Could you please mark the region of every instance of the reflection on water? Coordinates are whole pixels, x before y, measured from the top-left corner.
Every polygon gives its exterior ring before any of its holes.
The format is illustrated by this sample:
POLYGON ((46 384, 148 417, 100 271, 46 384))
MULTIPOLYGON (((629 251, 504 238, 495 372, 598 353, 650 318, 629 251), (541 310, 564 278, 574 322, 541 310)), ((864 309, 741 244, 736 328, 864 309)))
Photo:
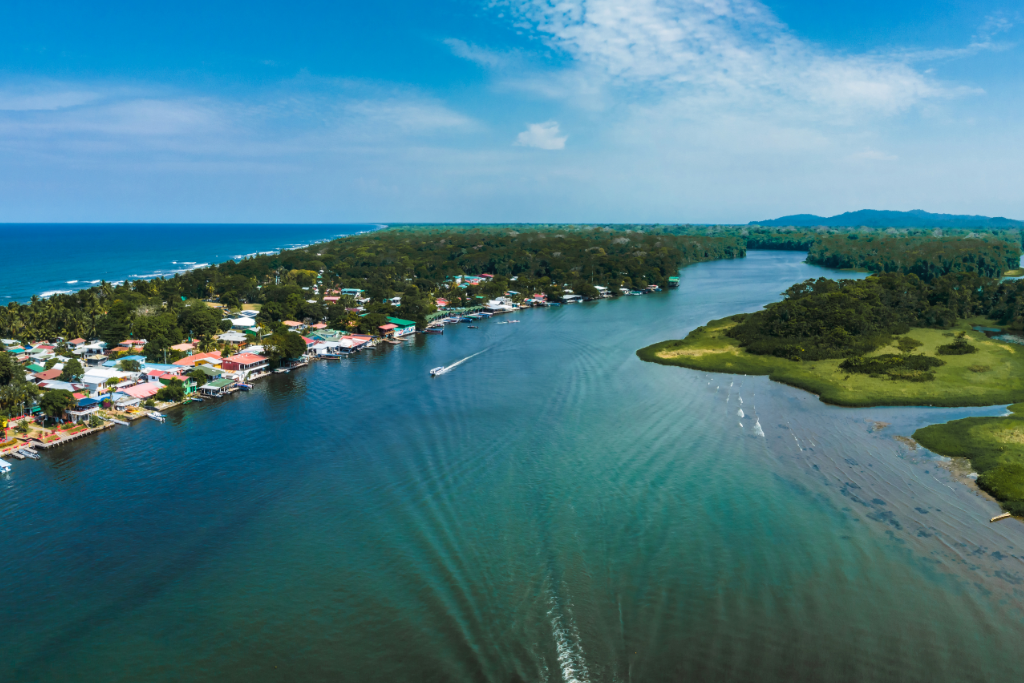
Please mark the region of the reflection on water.
POLYGON ((670 293, 524 313, 520 326, 484 324, 267 379, 254 393, 190 407, 165 424, 135 424, 16 467, 0 484, 4 636, 0 643, 0 680, 354 680, 365 681, 986 680, 1019 672, 1023 527, 1019 522, 987 523, 998 507, 951 477, 936 457, 901 440, 921 425, 968 415, 1000 415, 1004 409, 838 408, 762 377, 718 375, 640 363, 634 350, 730 313, 757 309, 794 282, 827 272, 802 263, 798 254, 754 253, 744 261, 704 264, 683 270, 680 288, 670 293), (440 381, 429 380, 429 368, 490 348, 440 381))

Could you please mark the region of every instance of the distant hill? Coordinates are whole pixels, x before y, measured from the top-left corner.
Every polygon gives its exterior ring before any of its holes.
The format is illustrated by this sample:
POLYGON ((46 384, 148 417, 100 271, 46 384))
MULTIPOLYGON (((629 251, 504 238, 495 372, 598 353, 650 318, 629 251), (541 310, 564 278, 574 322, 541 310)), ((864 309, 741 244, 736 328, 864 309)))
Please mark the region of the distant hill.
POLYGON ((777 219, 752 222, 748 225, 758 225, 768 227, 794 226, 805 227, 823 226, 830 227, 848 227, 947 228, 982 228, 995 229, 1024 227, 1024 222, 1000 217, 942 214, 931 213, 921 210, 897 211, 861 210, 828 217, 806 214, 786 216, 777 219))

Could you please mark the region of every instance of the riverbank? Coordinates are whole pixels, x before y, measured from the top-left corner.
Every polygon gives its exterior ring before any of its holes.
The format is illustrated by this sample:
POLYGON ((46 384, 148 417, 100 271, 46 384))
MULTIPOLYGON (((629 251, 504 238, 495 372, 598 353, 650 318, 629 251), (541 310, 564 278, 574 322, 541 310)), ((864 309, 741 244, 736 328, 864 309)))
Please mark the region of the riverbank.
POLYGON ((979 487, 994 497, 1006 510, 1019 517, 1024 515, 1024 404, 1010 405, 1008 415, 997 417, 972 417, 924 427, 914 432, 914 439, 924 447, 941 455, 954 458, 966 458, 977 475, 977 483, 979 487))
MULTIPOLYGON (((743 314, 712 321, 692 331, 684 340, 669 340, 640 349, 636 353, 643 361, 712 372, 749 375, 768 375, 770 379, 811 392, 824 402, 846 407, 895 406, 918 406, 955 407, 998 405, 1024 401, 1024 347, 989 339, 981 332, 973 331, 974 326, 992 326, 992 322, 982 318, 963 320, 949 330, 914 328, 906 336, 922 343, 915 353, 941 358, 946 364, 934 369, 935 380, 920 382, 903 381, 847 372, 839 367, 843 360, 796 361, 778 357, 748 353, 726 333, 744 319, 743 314), (978 352, 959 356, 936 356, 937 347, 950 343, 958 332, 964 332, 978 352)), ((895 347, 883 347, 865 356, 869 357, 900 352, 895 347)))

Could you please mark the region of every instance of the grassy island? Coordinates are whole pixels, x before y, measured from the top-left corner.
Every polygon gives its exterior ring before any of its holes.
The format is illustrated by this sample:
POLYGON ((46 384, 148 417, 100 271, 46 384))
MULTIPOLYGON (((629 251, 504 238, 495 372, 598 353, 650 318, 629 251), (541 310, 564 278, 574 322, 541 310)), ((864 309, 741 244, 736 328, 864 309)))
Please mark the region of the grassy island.
MULTIPOLYGON (((792 360, 771 355, 756 355, 737 345, 737 340, 728 336, 728 332, 747 316, 739 315, 710 322, 692 332, 683 340, 666 341, 638 350, 638 356, 645 361, 713 372, 755 375, 768 375, 770 379, 803 389, 818 395, 826 403, 852 407, 887 405, 979 406, 1024 401, 1024 347, 988 339, 984 334, 970 329, 975 325, 993 325, 991 321, 981 318, 962 321, 951 329, 912 328, 905 336, 922 343, 916 351, 923 355, 935 355, 937 347, 951 343, 956 331, 964 331, 977 352, 966 355, 941 357, 946 364, 935 369, 933 380, 925 382, 893 380, 888 375, 852 373, 840 368, 845 359, 792 360)), ((871 358, 900 352, 894 345, 879 348, 863 357, 871 358)))
POLYGON ((978 486, 997 499, 1006 510, 1018 516, 1024 516, 1024 403, 1009 406, 1010 414, 1003 417, 968 418, 922 428, 913 433, 915 440, 928 449, 945 456, 967 458, 975 471, 979 473, 978 486))
POLYGON ((857 281, 810 280, 791 287, 780 302, 768 305, 764 310, 716 320, 694 330, 684 340, 670 340, 641 349, 637 355, 646 361, 707 371, 760 375, 815 393, 825 402, 846 406, 906 405, 975 406, 1024 402, 1024 346, 990 338, 976 326, 998 331, 1020 329, 1024 290, 1019 282, 1004 283, 972 273, 952 273, 925 281, 913 274, 885 273, 857 281))

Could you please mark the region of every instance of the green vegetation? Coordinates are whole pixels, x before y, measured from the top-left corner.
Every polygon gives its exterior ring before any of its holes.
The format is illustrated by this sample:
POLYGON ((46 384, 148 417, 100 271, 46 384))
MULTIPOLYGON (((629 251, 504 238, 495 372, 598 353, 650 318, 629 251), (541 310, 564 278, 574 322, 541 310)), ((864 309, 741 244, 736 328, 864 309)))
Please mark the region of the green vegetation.
POLYGON ((64 363, 59 379, 62 381, 69 382, 78 381, 84 374, 84 369, 79 361, 75 358, 72 358, 64 363))
POLYGON ((856 281, 810 280, 790 287, 782 301, 768 305, 764 310, 714 321, 692 332, 685 340, 667 341, 637 351, 642 360, 710 371, 768 375, 773 379, 820 394, 822 401, 851 406, 884 405, 986 405, 1024 401, 1024 348, 989 339, 972 326, 1013 325, 1021 323, 1019 301, 1024 290, 1018 282, 1002 283, 973 274, 947 274, 925 282, 914 275, 887 273, 856 281))
POLYGON ((421 322, 435 309, 434 298, 444 296, 455 306, 479 305, 484 300, 512 290, 524 295, 540 291, 557 298, 568 287, 581 294, 597 295, 593 285, 643 287, 652 284, 667 286, 667 279, 688 263, 745 256, 742 241, 734 237, 682 236, 561 226, 556 229, 388 229, 270 255, 263 255, 179 274, 171 278, 130 281, 117 286, 107 283, 74 293, 0 307, 0 335, 25 340, 65 337, 101 338, 112 346, 130 338, 148 340, 143 353, 150 361, 173 361, 182 356, 169 348, 189 336, 198 341, 201 352, 215 348, 214 336, 227 326, 221 312, 208 306, 205 300, 214 299, 233 308, 259 306, 257 321, 268 333, 285 332, 280 322, 327 320, 332 327, 360 326, 362 320, 346 309, 356 305, 348 296, 335 303, 323 299, 328 289, 359 288, 374 301, 366 308, 379 316, 393 316, 421 322), (484 283, 464 289, 455 285, 453 276, 485 273, 495 276, 484 283), (383 302, 394 296, 402 296, 398 307, 383 302))
POLYGON ((968 342, 965 334, 960 332, 956 337, 954 342, 940 346, 937 350, 938 355, 965 355, 974 353, 978 350, 968 342))
POLYGON ((851 233, 844 235, 829 235, 816 239, 809 249, 808 262, 834 268, 859 268, 877 272, 912 273, 926 281, 951 273, 974 273, 987 277, 998 278, 1008 269, 1016 267, 1019 263, 1020 252, 1019 243, 1011 243, 998 238, 968 237, 900 237, 883 234, 869 235, 851 233))
POLYGON ((64 390, 51 390, 43 393, 39 403, 41 410, 47 417, 55 419, 62 417, 65 411, 70 409, 78 403, 71 392, 64 390))
POLYGON ((1006 510, 1018 516, 1024 516, 1024 404, 1010 405, 1011 414, 1004 417, 978 418, 968 418, 922 428, 913 433, 914 439, 930 450, 948 457, 963 457, 969 459, 974 470, 979 473, 978 485, 997 499, 1006 510))
MULTIPOLYGON (((972 325, 992 324, 983 317, 961 321, 957 325, 979 349, 975 355, 946 357, 944 365, 931 369, 932 381, 908 381, 897 373, 864 374, 841 368, 845 360, 839 358, 801 361, 770 355, 755 355, 740 347, 736 338, 728 334, 747 316, 740 315, 710 322, 690 333, 685 340, 671 340, 640 349, 636 354, 645 361, 713 372, 769 376, 773 380, 803 389, 818 395, 826 403, 854 407, 886 405, 980 406, 1024 401, 1024 348, 987 339, 983 333, 970 331, 972 325)), ((948 342, 950 332, 942 329, 912 328, 908 334, 921 342, 921 356, 933 358, 938 346, 948 342)), ((883 348, 863 356, 865 361, 894 354, 883 348)))
POLYGON ((181 402, 185 397, 185 389, 182 381, 175 379, 171 379, 169 383, 159 390, 155 395, 155 399, 159 401, 175 403, 181 402))

